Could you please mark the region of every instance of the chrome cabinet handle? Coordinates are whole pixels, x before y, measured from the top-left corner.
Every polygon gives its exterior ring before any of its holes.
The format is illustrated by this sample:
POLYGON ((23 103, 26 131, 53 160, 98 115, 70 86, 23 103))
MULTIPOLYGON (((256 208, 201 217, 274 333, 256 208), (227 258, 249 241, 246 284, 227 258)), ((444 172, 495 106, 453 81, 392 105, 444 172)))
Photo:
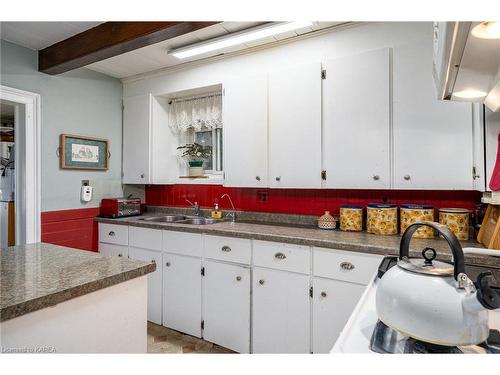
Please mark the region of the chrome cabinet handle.
POLYGON ((345 270, 349 271, 354 269, 355 268, 354 264, 353 264, 349 262, 344 262, 340 263, 340 269, 341 267, 344 271, 345 270))
POLYGON ((408 181, 409 179, 410 181, 411 176, 407 174, 407 176, 406 174, 403 178, 408 181))
POLYGON ((221 251, 226 252, 230 252, 231 250, 232 249, 228 246, 226 245, 222 247, 221 250, 221 251))
POLYGON ((255 178, 258 182, 259 181, 261 180, 260 176, 256 176, 255 178))
POLYGON ((260 281, 259 279, 259 284, 262 285, 264 285, 265 282, 262 278, 260 281))
POLYGON ((115 236, 115 232, 113 231, 111 231, 107 234, 110 236, 115 236))
POLYGON ((241 276, 237 276, 236 279, 237 281, 241 281, 242 279, 242 277, 241 276))
POLYGON ((373 178, 373 180, 377 180, 376 181, 380 180, 380 176, 378 175, 374 175, 373 178))
POLYGON ((278 176, 274 179, 279 182, 281 180, 281 176, 278 176))
POLYGON ((327 297, 327 293, 323 291, 324 292, 320 292, 322 293, 320 294, 322 298, 326 298, 327 297))
POLYGON ((281 259, 280 260, 286 259, 286 255, 283 253, 279 252, 277 253, 273 256, 277 259, 281 259))
POLYGON ((170 267, 171 263, 170 262, 166 262, 166 265, 165 263, 166 267, 170 267))

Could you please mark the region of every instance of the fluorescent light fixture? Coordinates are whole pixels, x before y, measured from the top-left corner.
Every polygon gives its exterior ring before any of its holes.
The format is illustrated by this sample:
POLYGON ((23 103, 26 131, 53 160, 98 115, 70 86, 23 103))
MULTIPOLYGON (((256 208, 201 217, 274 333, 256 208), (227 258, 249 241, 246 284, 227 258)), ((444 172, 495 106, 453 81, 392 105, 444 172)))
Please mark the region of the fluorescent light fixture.
POLYGON ((472 29, 472 35, 478 38, 485 39, 500 39, 500 22, 492 21, 484 22, 477 25, 472 29))
POLYGON ((477 99, 484 98, 487 94, 486 92, 470 88, 457 92, 453 93, 453 96, 457 98, 464 99, 477 99))
POLYGON ((249 30, 227 35, 213 40, 185 47, 170 51, 169 54, 171 54, 177 58, 182 59, 214 51, 219 50, 257 40, 295 30, 307 27, 312 25, 312 22, 308 21, 298 21, 296 22, 286 22, 275 24, 267 25, 249 30))

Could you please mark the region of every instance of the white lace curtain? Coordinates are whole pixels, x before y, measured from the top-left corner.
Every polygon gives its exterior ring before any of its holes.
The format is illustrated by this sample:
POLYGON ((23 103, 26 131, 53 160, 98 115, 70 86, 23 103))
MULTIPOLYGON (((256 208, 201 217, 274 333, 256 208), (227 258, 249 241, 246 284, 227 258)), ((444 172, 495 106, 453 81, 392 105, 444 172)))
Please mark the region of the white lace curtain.
POLYGON ((205 96, 185 99, 174 99, 170 105, 169 121, 169 125, 175 132, 184 132, 190 129, 198 130, 207 129, 222 128, 222 98, 221 93, 213 93, 205 96))

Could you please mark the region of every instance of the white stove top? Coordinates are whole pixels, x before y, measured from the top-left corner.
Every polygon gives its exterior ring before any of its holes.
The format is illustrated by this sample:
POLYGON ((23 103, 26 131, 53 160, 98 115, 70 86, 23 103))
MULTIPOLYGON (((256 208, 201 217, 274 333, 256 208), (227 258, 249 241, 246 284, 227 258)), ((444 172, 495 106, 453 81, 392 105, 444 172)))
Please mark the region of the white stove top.
MULTIPOLYGON (((331 353, 370 353, 377 354, 370 349, 370 342, 378 317, 376 311, 376 294, 378 279, 375 274, 373 281, 367 287, 331 351, 331 353)), ((490 329, 500 329, 500 310, 490 311, 490 329)))

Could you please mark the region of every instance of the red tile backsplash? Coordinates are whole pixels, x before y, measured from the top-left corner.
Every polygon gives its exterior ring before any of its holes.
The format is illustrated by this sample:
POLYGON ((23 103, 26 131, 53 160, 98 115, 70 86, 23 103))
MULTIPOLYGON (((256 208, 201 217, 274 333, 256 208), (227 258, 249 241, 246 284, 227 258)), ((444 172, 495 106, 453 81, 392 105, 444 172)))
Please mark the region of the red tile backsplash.
POLYGON ((196 201, 203 207, 208 208, 213 207, 214 203, 219 203, 221 209, 225 210, 231 208, 227 198, 221 199, 222 194, 229 193, 237 209, 245 211, 319 215, 328 210, 335 214, 339 213, 340 204, 356 204, 364 206, 373 202, 388 202, 398 204, 412 203, 417 204, 430 204, 436 208, 449 207, 458 207, 472 209, 476 203, 480 202, 481 192, 475 191, 453 191, 407 190, 316 189, 270 189, 248 188, 232 188, 219 185, 197 185, 182 184, 178 185, 146 185, 146 204, 162 206, 189 206, 185 200, 196 201), (263 201, 262 197, 267 194, 267 201, 263 201))

